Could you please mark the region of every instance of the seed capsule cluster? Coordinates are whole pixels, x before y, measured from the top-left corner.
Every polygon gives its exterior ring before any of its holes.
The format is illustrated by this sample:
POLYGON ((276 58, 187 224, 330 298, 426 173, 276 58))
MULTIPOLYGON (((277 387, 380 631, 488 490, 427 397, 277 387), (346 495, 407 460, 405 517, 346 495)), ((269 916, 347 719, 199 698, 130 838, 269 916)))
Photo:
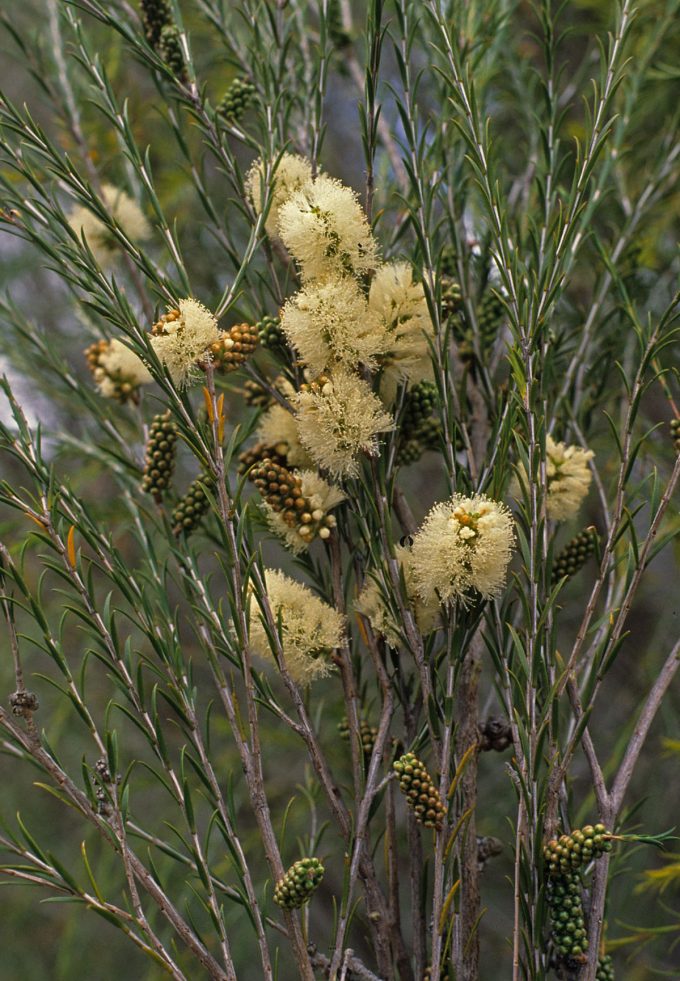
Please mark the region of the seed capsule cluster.
POLYGON ((559 839, 553 839, 544 846, 544 857, 547 864, 549 875, 553 878, 557 878, 580 868, 592 860, 611 850, 612 846, 611 835, 601 823, 594 826, 588 825, 581 829, 576 829, 568 835, 561 835, 559 839))
POLYGON ((411 753, 407 753, 393 763, 393 768, 398 777, 400 789, 407 798, 407 802, 414 812, 418 822, 425 826, 440 830, 446 813, 446 807, 437 789, 424 764, 411 753))
POLYGON ((680 419, 673 419, 670 423, 670 430, 671 438, 673 442, 675 448, 680 454, 680 419))
POLYGON ((480 738, 479 745, 480 751, 495 751, 500 752, 505 750, 508 746, 512 745, 512 730, 510 724, 507 719, 499 717, 490 716, 483 724, 480 728, 480 738))
POLYGON ((269 350, 286 348, 287 342, 281 326, 280 318, 267 315, 260 320, 256 325, 258 333, 260 344, 269 350))
POLYGON ((238 464, 237 471, 240 476, 244 475, 254 466, 260 464, 266 459, 268 459, 280 466, 285 466, 286 462, 286 454, 287 444, 283 443, 273 447, 261 442, 250 449, 242 452, 238 458, 238 464))
POLYGON ((588 943, 581 892, 581 880, 579 872, 571 872, 554 879, 549 880, 548 901, 550 907, 553 941, 559 958, 582 963, 588 948, 588 943))
POLYGON ((237 77, 230 84, 218 106, 218 111, 228 122, 239 122, 248 108, 253 103, 256 92, 255 84, 246 79, 237 77))
POLYGON ((322 881, 325 869, 316 857, 307 857, 294 863, 276 885, 273 897, 275 903, 285 909, 294 909, 299 908, 309 900, 322 881))
POLYGON ((202 478, 194 480, 190 485, 185 495, 178 500, 172 514, 173 530, 174 536, 187 535, 194 531, 209 508, 209 500, 202 485, 208 478, 204 474, 202 478))
POLYGON ((221 373, 227 373, 238 369, 256 349, 258 342, 258 331, 256 326, 244 323, 232 326, 229 330, 221 332, 221 338, 210 346, 210 352, 215 369, 221 373))
POLYGON ((570 578, 584 566, 590 556, 594 554, 598 541, 598 536, 595 527, 589 527, 571 540, 559 554, 553 564, 552 577, 552 584, 556 583, 565 577, 570 578))
POLYGON ((163 494, 169 487, 175 464, 177 444, 177 428, 171 417, 171 413, 167 411, 154 417, 150 425, 149 430, 141 488, 146 493, 152 494, 159 501, 163 494))
MULTIPOLYGON (((368 723, 365 719, 360 719, 360 738, 363 752, 366 757, 370 757, 372 753, 378 733, 378 729, 368 723)), ((350 742, 350 731, 348 719, 345 717, 338 725, 338 731, 341 738, 346 742, 350 742)))
POLYGON ((613 960, 610 955, 606 955, 598 959, 598 965, 596 975, 596 981, 615 981, 615 973, 613 960))
POLYGON ((315 508, 304 495, 300 478, 282 465, 269 458, 264 458, 261 462, 253 467, 249 474, 249 479, 253 482, 272 509, 280 514, 288 527, 293 528, 305 539, 310 542, 315 538, 327 539, 336 525, 336 519, 319 508, 315 508))
POLYGON ((139 386, 127 380, 119 373, 112 374, 102 363, 102 357, 109 353, 110 345, 109 340, 101 339, 85 349, 84 354, 89 368, 96 383, 101 384, 106 378, 113 386, 113 392, 112 397, 121 404, 125 404, 129 401, 136 402, 139 386))

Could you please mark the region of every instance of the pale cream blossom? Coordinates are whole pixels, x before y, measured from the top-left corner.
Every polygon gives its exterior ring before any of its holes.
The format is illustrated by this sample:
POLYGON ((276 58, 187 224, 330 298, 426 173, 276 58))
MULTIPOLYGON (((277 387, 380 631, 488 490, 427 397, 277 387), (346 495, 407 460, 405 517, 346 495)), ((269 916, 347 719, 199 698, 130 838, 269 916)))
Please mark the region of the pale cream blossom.
MULTIPOLYGON (((354 609, 368 619, 373 630, 384 638, 393 648, 401 647, 404 627, 400 622, 399 609, 395 601, 393 605, 386 601, 385 593, 377 576, 369 574, 359 595, 354 604, 354 609)), ((437 628, 440 614, 440 604, 435 594, 427 603, 423 601, 418 594, 414 576, 411 550, 404 546, 396 546, 395 556, 403 573, 408 601, 418 629, 424 637, 437 628)), ((387 572, 384 579, 389 583, 387 572)))
POLYGON ((325 175, 320 175, 291 196, 280 209, 278 227, 280 236, 289 251, 299 263, 304 281, 349 275, 359 276, 371 271, 378 265, 378 248, 368 221, 355 192, 338 181, 325 175))
POLYGON ((434 340, 434 329, 428 308, 422 284, 413 281, 412 269, 406 261, 382 265, 377 271, 371 283, 368 304, 369 316, 376 332, 380 331, 383 335, 383 353, 379 360, 383 367, 381 391, 386 400, 392 399, 400 382, 415 383, 433 378, 433 372, 430 343, 434 340))
MULTIPOLYGON (((329 674, 334 669, 330 659, 334 650, 342 644, 345 631, 345 618, 335 609, 323 601, 308 587, 294 580, 277 570, 266 570, 265 577, 267 594, 274 621, 279 626, 281 645, 286 669, 298 684, 305 685, 329 674)), ((269 637, 263 623, 263 615, 252 589, 249 604, 249 634, 251 648, 256 655, 271 662, 275 660, 269 637)))
POLYGON ((281 325, 288 340, 311 371, 317 374, 337 363, 351 368, 363 364, 370 368, 376 367, 375 354, 383 347, 384 333, 381 324, 369 321, 367 300, 355 280, 348 277, 338 277, 323 282, 315 281, 296 293, 285 305, 281 314, 281 325))
POLYGON ((210 345, 218 341, 221 335, 214 314, 198 301, 191 298, 179 300, 178 309, 169 311, 154 327, 151 338, 151 344, 158 358, 167 368, 174 382, 182 386, 188 384, 197 374, 195 367, 197 361, 208 358, 210 345))
MULTIPOLYGON (((293 468, 308 468, 312 466, 314 461, 301 442, 298 433, 298 428, 295 415, 279 402, 275 402, 264 412, 259 421, 256 433, 257 441, 275 449, 278 454, 286 458, 286 465, 293 468)), ((295 394, 293 388, 289 385, 289 393, 284 392, 289 399, 295 394)))
POLYGON ((119 339, 115 338, 109 342, 108 349, 99 354, 99 369, 101 373, 96 370, 94 376, 101 394, 108 397, 114 397, 113 392, 121 383, 125 383, 135 388, 141 385, 150 383, 152 378, 148 368, 135 352, 119 339))
MULTIPOLYGON (((84 237, 97 262, 103 267, 110 266, 116 258, 120 246, 114 234, 107 224, 85 206, 76 206, 68 216, 69 224, 80 238, 84 237)), ((151 236, 151 226, 136 201, 124 191, 107 183, 101 190, 101 198, 114 223, 118 225, 127 238, 134 243, 142 242, 151 236)))
MULTIPOLYGON (((588 492, 591 484, 592 476, 588 463, 594 456, 594 452, 577 446, 554 441, 551 435, 546 435, 546 468, 547 488, 546 511, 549 518, 558 521, 566 520, 575 516, 588 492)), ((520 483, 518 477, 514 477, 510 487, 510 494, 518 500, 521 496, 520 483)), ((527 480, 525 468, 521 466, 522 483, 526 484, 527 480)))
MULTIPOLYGON (((312 166, 309 160, 299 155, 283 153, 273 176, 270 208, 264 225, 269 236, 277 236, 279 214, 282 205, 297 191, 312 180, 312 166)), ((262 159, 257 159, 252 165, 246 176, 245 185, 247 193, 257 214, 261 213, 266 199, 265 195, 266 189, 263 185, 265 169, 262 159)))
POLYGON ((306 550, 315 538, 325 539, 329 537, 332 529, 336 524, 335 518, 330 512, 347 498, 338 487, 327 482, 315 471, 304 470, 294 474, 300 478, 302 493, 307 503, 312 520, 309 524, 292 526, 286 523, 282 514, 265 501, 262 505, 267 517, 267 521, 272 531, 285 542, 294 554, 300 554, 306 550))
POLYGON ((454 495, 449 501, 438 504, 429 512, 414 539, 411 551, 413 579, 417 593, 424 602, 429 603, 437 596, 442 603, 457 599, 465 603, 471 600, 475 590, 482 598, 489 599, 499 594, 505 582, 507 570, 515 540, 512 515, 504 505, 483 495, 469 497, 454 495))
POLYGON ((305 387, 294 398, 298 434, 300 441, 310 454, 317 465, 338 477, 357 477, 360 471, 359 461, 361 454, 376 455, 378 451, 378 434, 393 428, 394 421, 366 381, 352 373, 340 369, 327 376, 323 376, 305 387))

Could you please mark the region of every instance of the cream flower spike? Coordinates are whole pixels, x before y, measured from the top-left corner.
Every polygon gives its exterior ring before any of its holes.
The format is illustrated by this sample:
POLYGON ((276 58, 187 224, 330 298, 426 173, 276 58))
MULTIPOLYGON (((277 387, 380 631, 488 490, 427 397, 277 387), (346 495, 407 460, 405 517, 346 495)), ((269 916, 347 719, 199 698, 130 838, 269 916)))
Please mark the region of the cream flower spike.
POLYGON ((175 384, 185 386, 198 376, 195 363, 209 357, 209 349, 212 344, 220 340, 220 333, 215 315, 196 299, 188 298, 179 301, 177 309, 171 310, 158 321, 152 329, 151 344, 158 358, 167 368, 175 384))
MULTIPOLYGON (((342 644, 346 625, 344 617, 333 608, 321 600, 306 586, 290 578, 278 570, 267 570, 265 576, 267 593, 274 620, 280 624, 281 644, 286 668, 298 684, 305 685, 331 674, 333 667, 330 658, 334 650, 342 644)), ((253 652, 260 657, 271 662, 275 660, 267 633, 262 622, 262 614, 251 588, 249 608, 249 638, 253 652)))
MULTIPOLYGON (((299 155, 283 153, 275 172, 273 179, 270 207, 265 224, 266 231, 271 236, 277 236, 280 209, 285 202, 312 179, 312 167, 310 161, 299 155)), ((246 176, 245 185, 247 193, 257 214, 261 214, 265 199, 263 185, 264 167, 262 159, 257 159, 252 165, 246 176)))
MULTIPOLYGON (((68 217, 69 224, 79 237, 84 237, 97 262, 104 268, 109 266, 115 261, 120 249, 119 243, 108 226, 90 210, 84 206, 78 206, 73 209, 68 217)), ((151 226, 136 201, 124 191, 107 183, 101 189, 101 197, 112 218, 132 243, 146 241, 151 235, 151 226)))

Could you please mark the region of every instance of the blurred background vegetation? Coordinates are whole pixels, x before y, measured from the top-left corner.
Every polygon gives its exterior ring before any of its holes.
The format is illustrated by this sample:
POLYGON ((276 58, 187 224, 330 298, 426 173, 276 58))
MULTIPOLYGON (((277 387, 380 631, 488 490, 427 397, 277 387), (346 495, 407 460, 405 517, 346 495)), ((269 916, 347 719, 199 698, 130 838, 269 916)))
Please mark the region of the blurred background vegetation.
MULTIPOLYGON (((113 926, 66 903, 46 902, 43 893, 23 885, 4 885, 0 891, 1 981, 70 981, 80 973, 90 981, 106 981, 123 974, 132 981, 152 981, 161 975, 113 926)), ((167 213, 175 217, 197 296, 218 296, 224 284, 225 258, 214 261, 215 243, 203 222, 193 183, 168 132, 166 110, 151 76, 130 57, 121 38, 92 23, 92 35, 116 90, 126 96, 138 146, 148 147, 155 184, 167 213)), ((668 861, 646 849, 629 849, 617 858, 611 888, 608 937, 623 944, 616 957, 621 979, 643 981, 653 976, 680 977, 680 874, 661 897, 640 890, 646 869, 664 867, 668 861), (652 931, 663 925, 675 926, 678 949, 652 931)), ((677 544, 649 571, 624 652, 605 684, 609 712, 600 712, 595 724, 595 744, 612 746, 628 738, 630 721, 651 679, 647 653, 666 649, 680 629, 679 553, 677 544)), ((502 151, 508 185, 519 175, 535 137, 532 117, 530 68, 541 65, 541 51, 533 36, 538 22, 530 3, 507 3, 511 44, 486 79, 486 96, 495 138, 502 151)), ((501 753, 481 757, 478 831, 504 840, 504 854, 488 863, 483 880, 483 979, 509 978, 507 938, 511 931, 512 834, 506 808, 513 806, 501 753)), ((72 321, 70 297, 41 257, 17 239, 0 237, 0 295, 10 295, 88 385, 83 350, 97 328, 72 321)), ((26 103, 36 121, 70 152, 70 139, 31 73, 32 66, 13 38, 14 33, 42 52, 43 65, 53 65, 55 5, 42 0, 0 1, 4 24, 0 29, 1 84, 14 103, 26 103)), ((635 778, 627 827, 656 832, 676 826, 680 756, 680 692, 676 685, 659 714, 635 778)), ((34 782, 29 768, 16 766, 9 751, 0 757, 1 816, 10 826, 19 812, 39 839, 49 837, 64 864, 78 866, 84 826, 34 782)), ((651 60, 634 110, 636 140, 620 148, 630 159, 627 173, 635 173, 635 160, 645 163, 651 143, 676 120, 680 101, 680 26, 678 22, 651 60)), ((356 89, 341 49, 331 63, 322 159, 328 171, 361 191, 364 177, 356 89)), ((263 722, 271 797, 291 802, 285 841, 307 834, 314 819, 314 791, 290 733, 265 716, 263 722)), ((677 264, 672 265, 680 230, 680 189, 663 200, 629 254, 631 287, 643 295, 664 269, 677 278, 677 264)), ((559 49, 566 77, 592 70, 596 35, 613 22, 613 4, 607 0, 569 0, 558 21, 565 36, 559 49)), ((47 370, 40 391, 23 380, 22 358, 34 355, 15 346, 3 362, 33 421, 43 419, 78 441, 84 428, 47 370)), ((126 514, 109 495, 96 463, 61 445, 57 465, 100 515, 103 527, 121 527, 126 514)), ((216 102, 235 73, 194 2, 180 4, 212 102, 216 102)), ((77 768, 82 755, 81 728, 63 699, 45 695, 39 718, 49 719, 49 742, 77 768)), ((126 165, 100 113, 85 107, 85 129, 103 178, 117 184, 126 165)), ((435 456, 428 455, 407 477, 417 520, 447 489, 435 456)), ((324 693, 325 682, 315 687, 314 713, 321 717, 326 749, 334 766, 350 780, 348 755, 336 736, 340 709, 324 693)), ((577 321, 590 301, 593 285, 582 262, 580 279, 572 283, 562 329, 577 321)), ((668 9, 665 3, 643 2, 636 36, 647 43, 668 9)), ((330 867, 311 916, 328 919, 342 868, 330 867)), ((243 981, 256 981, 259 969, 239 957, 240 910, 233 909, 233 948, 243 981)), ((4 636, 0 640, 0 690, 5 701, 13 687, 11 660, 4 636)), ((569 106, 562 131, 565 139, 583 133, 583 106, 577 101, 569 106)), ((587 768, 583 765, 574 786, 585 822, 592 813, 587 768)), ((108 864, 114 888, 119 871, 88 830, 85 845, 101 870, 108 864)), ((227 217, 233 205, 210 161, 206 161, 214 199, 227 217)), ((599 211, 597 228, 603 236, 620 222, 620 199, 599 211)), ((238 761, 217 721, 215 737, 224 745, 221 773, 241 774, 238 761)), ((422 84, 419 101, 436 126, 440 112, 436 92, 422 84)), ((143 811, 146 827, 164 827, 155 789, 143 811)), ((646 404, 650 427, 668 418, 664 399, 655 395, 646 404)), ((16 540, 17 516, 0 510, 0 538, 16 540)), ((565 589, 565 604, 588 588, 593 569, 565 589)), ((636 462, 642 472, 652 464, 665 437, 650 439, 650 453, 636 462)), ((573 636, 581 604, 575 601, 573 619, 566 611, 560 623, 565 636, 573 636)), ((89 698, 105 703, 110 695, 103 674, 98 692, 93 671, 89 698)), ((382 199, 380 174, 376 180, 379 205, 399 216, 398 198, 382 199)), ((37 651, 25 660, 28 673, 49 670, 37 651)), ((74 620, 65 626, 75 651, 84 643, 74 620)), ((594 447, 606 471, 606 434, 594 447)), ((354 2, 355 25, 362 25, 364 4, 354 2)), ((384 113, 393 120, 395 112, 386 89, 384 113)), ((164 875, 182 877, 176 865, 167 861, 164 875)), ((359 29, 352 42, 361 61, 363 54, 359 29)), ((178 483, 188 483, 194 473, 180 468, 178 483)), ((246 850, 256 850, 257 831, 250 842, 244 834, 246 850)), ((387 50, 386 77, 396 70, 387 50)), ((245 169, 251 156, 236 146, 245 169)), ((200 137, 187 126, 185 138, 199 142, 200 137)), ((621 195, 635 197, 638 189, 628 186, 621 195)), ((489 711, 496 709, 493 691, 488 692, 489 711)), ((49 601, 57 608, 61 597, 54 591, 49 601)), ((231 311, 248 319, 253 310, 231 311)), ((281 978, 293 978, 282 963, 281 978)), ((498 26, 490 23, 489 45, 498 26)), ((193 638, 183 637, 189 655, 193 638)), ((138 791, 135 807, 145 804, 138 791)))

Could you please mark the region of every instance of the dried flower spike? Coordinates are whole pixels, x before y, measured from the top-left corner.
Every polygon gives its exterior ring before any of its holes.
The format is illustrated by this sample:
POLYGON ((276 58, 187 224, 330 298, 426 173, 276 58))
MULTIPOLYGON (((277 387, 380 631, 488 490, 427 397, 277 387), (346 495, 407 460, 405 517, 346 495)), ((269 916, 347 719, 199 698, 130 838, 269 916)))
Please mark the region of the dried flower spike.
POLYGON ((307 903, 322 881, 325 870, 320 861, 314 857, 300 859, 292 865, 276 885, 273 897, 275 903, 285 909, 297 909, 307 903))
POLYGON ((483 724, 480 728, 480 736, 479 747, 480 751, 494 751, 501 752, 513 744, 512 729, 507 719, 500 717, 490 716, 483 724))
POLYGON ((160 501, 164 493, 169 487, 175 464, 177 445, 177 426, 172 420, 170 411, 154 416, 149 428, 149 436, 147 441, 145 459, 141 489, 146 493, 152 494, 156 501, 160 501))
POLYGON ((409 807, 414 811, 417 821, 427 827, 441 830, 446 813, 446 806, 424 764, 411 753, 407 753, 393 763, 393 768, 398 777, 400 788, 406 797, 409 807))

